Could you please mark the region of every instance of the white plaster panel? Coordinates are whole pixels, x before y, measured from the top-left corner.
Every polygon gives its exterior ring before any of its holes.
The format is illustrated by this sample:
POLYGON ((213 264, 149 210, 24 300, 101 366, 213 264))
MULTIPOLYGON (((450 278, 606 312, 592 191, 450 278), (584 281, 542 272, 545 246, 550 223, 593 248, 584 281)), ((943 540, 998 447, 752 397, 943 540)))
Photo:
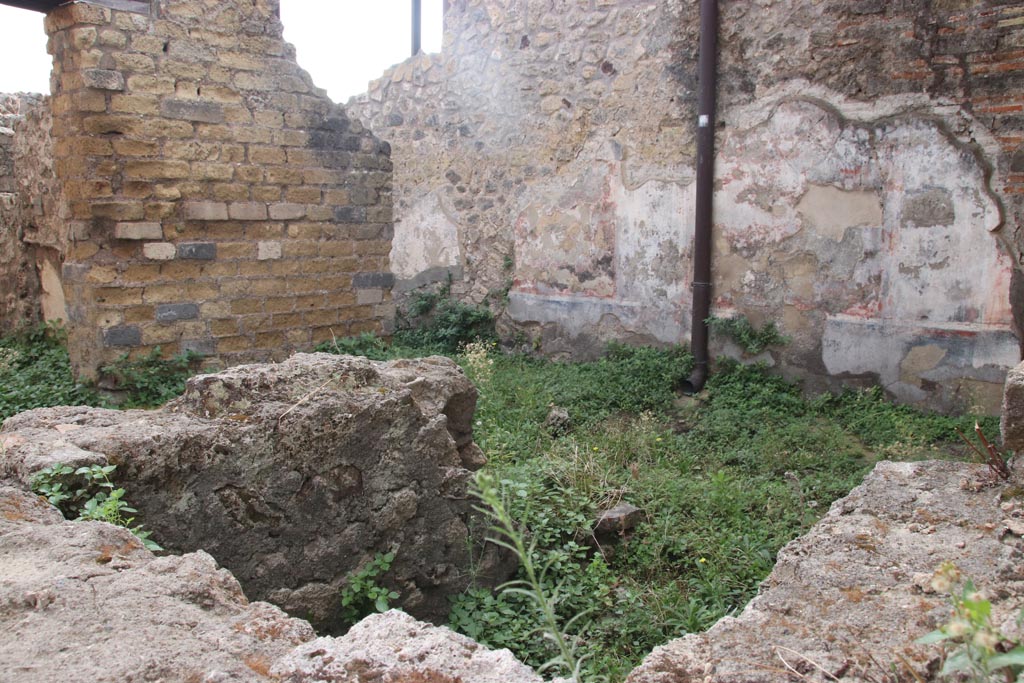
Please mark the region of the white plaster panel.
POLYGON ((622 300, 660 302, 671 308, 674 302, 687 295, 692 273, 690 257, 693 237, 695 185, 686 186, 660 181, 650 181, 633 190, 628 189, 616 178, 611 187, 611 200, 615 208, 616 236, 616 283, 617 297, 622 300))
POLYGON ((954 146, 934 125, 918 122, 888 126, 880 131, 878 149, 878 163, 883 174, 885 205, 885 248, 879 265, 885 294, 881 314, 884 318, 908 321, 960 322, 1010 325, 1012 319, 1009 311, 1008 282, 1010 265, 989 233, 1000 221, 996 202, 986 192, 982 169, 968 153, 954 146), (952 204, 952 221, 946 224, 918 226, 905 209, 910 198, 927 191, 943 193, 952 204), (1002 292, 994 299, 994 291, 1002 292))
POLYGON ((410 279, 423 272, 433 268, 455 267, 461 264, 461 253, 457 226, 444 212, 436 195, 432 193, 426 195, 410 207, 402 218, 395 223, 395 231, 390 258, 392 271, 399 279, 410 279))

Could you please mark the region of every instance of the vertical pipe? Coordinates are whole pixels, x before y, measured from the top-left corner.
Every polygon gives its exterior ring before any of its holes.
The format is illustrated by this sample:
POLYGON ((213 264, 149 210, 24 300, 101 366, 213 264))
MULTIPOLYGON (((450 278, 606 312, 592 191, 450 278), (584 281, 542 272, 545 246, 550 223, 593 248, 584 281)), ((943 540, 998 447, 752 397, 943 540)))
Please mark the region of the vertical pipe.
POLYGON ((691 350, 695 363, 693 373, 682 389, 687 393, 698 393, 707 379, 709 359, 707 319, 710 315, 711 291, 711 263, 712 209, 714 185, 714 141, 715 131, 718 0, 700 0, 700 29, 698 103, 696 200, 693 257, 693 287, 691 338, 691 350))
POLYGON ((421 50, 421 0, 412 0, 412 56, 419 54, 421 50))

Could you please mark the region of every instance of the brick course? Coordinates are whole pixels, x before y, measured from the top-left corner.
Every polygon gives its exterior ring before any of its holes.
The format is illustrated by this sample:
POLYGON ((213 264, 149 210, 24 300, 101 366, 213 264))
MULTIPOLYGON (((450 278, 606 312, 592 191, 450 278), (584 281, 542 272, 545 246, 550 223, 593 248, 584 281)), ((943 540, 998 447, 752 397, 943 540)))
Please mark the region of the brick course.
POLYGON ((65 249, 63 275, 71 324, 71 355, 78 373, 88 376, 126 350, 144 354, 158 343, 165 352, 190 349, 215 355, 226 363, 280 358, 297 348, 309 348, 325 324, 341 337, 353 326, 379 331, 390 311, 387 285, 372 306, 361 305, 352 284, 361 273, 380 271, 380 234, 390 229, 390 150, 325 96, 296 64, 293 48, 283 41, 276 0, 230 0, 209 11, 194 0, 172 0, 153 4, 151 16, 75 2, 54 10, 45 20, 54 59, 53 132, 61 214, 72 220, 78 241, 65 249), (375 234, 358 234, 337 249, 336 230, 349 221, 367 224, 375 234))

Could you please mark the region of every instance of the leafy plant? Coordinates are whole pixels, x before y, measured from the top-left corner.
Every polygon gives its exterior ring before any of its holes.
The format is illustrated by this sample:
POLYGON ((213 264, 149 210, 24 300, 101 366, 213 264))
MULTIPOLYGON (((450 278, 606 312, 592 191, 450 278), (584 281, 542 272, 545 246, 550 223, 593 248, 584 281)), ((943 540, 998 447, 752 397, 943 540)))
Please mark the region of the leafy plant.
POLYGON ((162 358, 160 347, 156 347, 148 354, 132 361, 128 354, 124 354, 113 363, 101 368, 101 373, 114 379, 119 390, 125 392, 125 399, 118 407, 127 408, 145 408, 159 406, 184 393, 186 380, 193 374, 195 364, 202 356, 191 351, 176 355, 169 359, 162 358))
POLYGON ((365 332, 356 336, 332 339, 321 343, 315 347, 314 351, 343 355, 364 356, 372 360, 386 360, 389 356, 387 343, 372 332, 365 332))
POLYGON ((52 323, 19 329, 9 336, 0 338, 0 385, 3 389, 0 393, 0 421, 14 414, 35 408, 62 405, 96 405, 100 399, 95 390, 75 381, 72 375, 66 347, 66 331, 58 324, 52 323))
POLYGON ((395 344, 452 354, 456 354, 463 345, 478 341, 495 341, 494 315, 487 307, 468 305, 451 298, 451 279, 449 274, 449 281, 436 292, 423 292, 414 297, 396 319, 397 327, 394 337, 395 344))
POLYGON ((342 618, 348 626, 353 625, 366 616, 375 612, 386 612, 390 607, 390 602, 401 597, 397 592, 377 584, 378 579, 389 571, 396 555, 393 551, 387 553, 379 553, 363 568, 349 575, 341 592, 342 618))
POLYGON ((770 321, 759 329, 754 327, 747 317, 721 318, 712 316, 706 320, 711 329, 716 332, 732 339, 746 352, 752 355, 757 355, 772 346, 786 345, 790 339, 780 334, 774 321, 770 321))
POLYGON ((135 519, 132 515, 138 512, 124 499, 125 489, 116 488, 110 477, 116 469, 116 465, 93 465, 76 468, 63 464, 44 468, 35 474, 31 482, 32 490, 45 498, 62 512, 65 517, 83 520, 103 521, 129 529, 151 552, 163 549, 150 538, 151 532, 143 529, 141 525, 132 526, 135 519))
POLYGON ((45 497, 67 517, 80 511, 86 501, 94 495, 94 488, 114 488, 107 477, 116 469, 116 465, 94 465, 75 469, 69 465, 63 464, 45 468, 35 473, 30 486, 34 492, 45 497))
MULTIPOLYGON (((919 644, 945 643, 952 646, 939 675, 947 677, 960 673, 966 674, 969 680, 978 683, 987 683, 991 681, 1015 681, 1024 669, 1024 643, 1020 639, 1005 637, 991 621, 991 604, 968 578, 963 581, 959 570, 952 562, 944 562, 938 569, 932 579, 932 585, 938 592, 949 593, 953 612, 950 622, 917 640, 919 644)), ((1024 621, 1024 610, 1018 618, 1018 626, 1024 621)))
POLYGON ((676 391, 692 370, 692 356, 681 345, 664 348, 637 347, 616 343, 610 343, 605 357, 593 363, 585 363, 572 366, 576 381, 560 384, 553 393, 554 402, 569 409, 572 419, 582 424, 590 424, 622 413, 637 414, 647 411, 665 412, 677 397, 676 391))
POLYGON ((874 387, 864 390, 847 390, 838 395, 825 394, 809 402, 809 407, 822 417, 842 425, 867 446, 883 449, 888 445, 897 445, 902 452, 918 449, 930 444, 956 442, 958 438, 957 431, 972 431, 976 422, 986 432, 998 431, 998 417, 986 416, 948 416, 921 411, 909 406, 896 404, 889 400, 881 388, 874 387))
POLYGON ((560 558, 551 555, 540 567, 534 561, 537 548, 535 540, 528 545, 509 512, 498 484, 490 475, 481 472, 475 477, 476 493, 485 506, 477 509, 490 517, 494 523, 492 530, 499 535, 488 540, 513 552, 520 561, 520 577, 502 585, 498 590, 522 598, 536 610, 540 617, 541 625, 538 630, 555 645, 556 654, 538 667, 541 673, 550 669, 568 675, 571 681, 579 681, 585 656, 580 656, 575 645, 566 634, 578 621, 587 615, 587 611, 580 612, 562 624, 556 612, 562 586, 557 585, 552 588, 545 580, 550 570, 556 565, 560 558))

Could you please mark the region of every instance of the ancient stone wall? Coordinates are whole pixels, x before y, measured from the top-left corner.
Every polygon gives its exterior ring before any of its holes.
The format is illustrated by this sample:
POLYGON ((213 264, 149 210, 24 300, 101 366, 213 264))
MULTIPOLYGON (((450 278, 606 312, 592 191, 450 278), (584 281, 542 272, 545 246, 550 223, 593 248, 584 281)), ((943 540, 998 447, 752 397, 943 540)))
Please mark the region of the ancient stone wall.
MULTIPOLYGON (((899 399, 936 408, 997 407, 1006 370, 1020 359, 1010 295, 1014 264, 1021 264, 1024 191, 1021 158, 1024 153, 1024 11, 1018 3, 986 1, 766 0, 722 5, 714 251, 714 313, 776 323, 791 342, 762 357, 817 390, 847 382, 878 382, 899 399)), ((394 148, 396 232, 390 263, 400 291, 454 274, 456 294, 473 301, 506 302, 505 331, 552 355, 594 355, 608 339, 669 343, 688 341, 694 196, 698 3, 692 0, 571 2, 561 0, 449 1, 443 55, 418 57, 389 71, 348 107, 394 148)), ((715 353, 740 353, 728 341, 714 337, 715 353)))
POLYGON ((331 102, 295 62, 294 49, 283 41, 277 0, 161 0, 150 3, 149 13, 124 11, 89 3, 73 3, 55 9, 45 20, 54 62, 52 110, 63 264, 59 273, 65 294, 73 365, 85 376, 127 351, 138 354, 159 346, 165 354, 191 350, 215 356, 228 363, 281 357, 335 335, 382 330, 382 321, 392 318, 387 257, 392 239, 389 148, 331 102))
MULTIPOLYGON (((37 321, 40 316, 40 285, 35 263, 35 250, 25 242, 24 208, 19 193, 19 181, 25 170, 26 159, 19 155, 19 149, 26 146, 25 138, 31 138, 38 127, 25 123, 25 119, 45 105, 39 96, 20 94, 2 94, 0 98, 0 328, 8 330, 37 321)), ((39 149, 34 163, 45 165, 47 158, 44 149, 39 149)))

